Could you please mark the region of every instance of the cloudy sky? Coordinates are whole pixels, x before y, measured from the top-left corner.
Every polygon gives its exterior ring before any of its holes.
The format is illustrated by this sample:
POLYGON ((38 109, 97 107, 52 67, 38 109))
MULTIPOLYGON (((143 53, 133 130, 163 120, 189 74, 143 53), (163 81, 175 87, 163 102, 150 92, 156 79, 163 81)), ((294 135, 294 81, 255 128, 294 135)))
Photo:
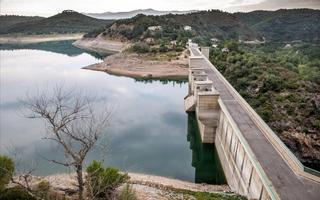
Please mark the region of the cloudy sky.
POLYGON ((47 16, 53 15, 66 9, 71 9, 80 12, 93 12, 97 13, 101 12, 112 11, 116 12, 121 11, 128 11, 136 9, 142 9, 151 8, 159 10, 195 10, 218 9, 234 12, 237 11, 249 11, 258 9, 273 10, 281 8, 309 8, 320 9, 320 0, 155 0, 157 1, 149 0, 0 0, 0 14, 34 15, 47 16))

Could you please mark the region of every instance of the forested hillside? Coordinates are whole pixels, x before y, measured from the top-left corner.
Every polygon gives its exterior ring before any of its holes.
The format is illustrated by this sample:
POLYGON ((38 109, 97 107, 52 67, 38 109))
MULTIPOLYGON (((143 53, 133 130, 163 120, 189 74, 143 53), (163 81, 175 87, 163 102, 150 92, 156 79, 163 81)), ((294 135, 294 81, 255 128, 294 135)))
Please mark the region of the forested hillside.
MULTIPOLYGON (((216 10, 204 11, 181 15, 176 15, 152 16, 138 15, 130 19, 116 21, 105 30, 103 32, 104 36, 117 37, 129 40, 138 41, 150 37, 155 39, 176 40, 187 40, 184 38, 192 38, 197 42, 204 44, 210 44, 210 39, 215 38, 222 40, 231 39, 244 41, 261 40, 266 40, 266 42, 320 42, 320 10, 304 9, 296 9, 286 10, 285 9, 274 11, 256 11, 248 13, 237 13, 233 14, 216 10), (151 31, 147 28, 153 26, 161 26, 161 30, 151 31), (192 30, 185 30, 185 26, 190 26, 192 30)), ((97 31, 86 36, 88 37, 95 37, 102 32, 97 31)))
POLYGON ((21 23, 25 23, 37 21, 45 18, 41 17, 31 17, 25 16, 7 15, 0 15, 0 34, 4 33, 8 33, 10 29, 11 28, 15 26, 17 24, 21 23))
POLYGON ((288 10, 282 9, 275 11, 255 11, 248 13, 236 13, 235 16, 239 17, 243 23, 247 24, 251 28, 261 35, 261 36, 265 37, 267 41, 288 42, 298 40, 309 42, 315 41, 319 42, 320 38, 320 10, 304 9, 292 9, 288 10))
MULTIPOLYGON (((66 10, 58 14, 51 17, 45 18, 32 18, 32 20, 20 20, 20 23, 18 19, 22 17, 14 17, 17 18, 13 24, 9 26, 5 29, 1 29, 0 34, 10 34, 14 33, 25 34, 41 34, 64 33, 85 33, 101 27, 104 27, 114 21, 108 20, 103 20, 90 17, 84 15, 73 11, 66 10)), ((8 24, 8 17, 3 17, 5 18, 0 18, 0 24, 8 24)))
MULTIPOLYGON (((182 15, 175 15, 171 14, 163 16, 152 16, 138 15, 130 19, 122 20, 118 20, 104 31, 104 34, 111 37, 115 36, 122 37, 129 40, 135 40, 135 41, 150 37, 157 39, 161 39, 174 40, 183 38, 194 37, 210 40, 210 38, 215 37, 221 39, 236 39, 251 40, 259 38, 257 34, 245 24, 240 21, 237 17, 229 13, 216 10, 209 11, 205 11, 182 15), (160 30, 153 31, 148 29, 148 28, 153 26, 161 26, 160 30), (192 30, 185 30, 185 26, 190 26, 192 30)), ((90 34, 87 36, 94 36, 96 35, 90 34)))

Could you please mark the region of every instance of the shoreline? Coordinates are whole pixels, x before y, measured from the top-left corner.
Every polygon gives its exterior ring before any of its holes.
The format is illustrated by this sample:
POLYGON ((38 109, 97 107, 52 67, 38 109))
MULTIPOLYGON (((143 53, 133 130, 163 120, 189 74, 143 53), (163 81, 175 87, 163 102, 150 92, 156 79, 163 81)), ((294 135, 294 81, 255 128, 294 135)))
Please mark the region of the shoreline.
MULTIPOLYGON (((128 173, 130 178, 128 182, 132 187, 136 194, 139 200, 142 200, 146 198, 151 199, 156 199, 169 200, 176 199, 171 197, 177 197, 177 199, 184 199, 185 196, 190 196, 190 192, 193 193, 206 193, 222 195, 237 195, 233 193, 228 185, 220 185, 202 184, 196 183, 170 178, 160 176, 137 173, 128 173)), ((71 197, 76 197, 78 189, 77 186, 76 173, 59 173, 54 175, 44 176, 32 176, 30 184, 31 188, 36 188, 39 183, 46 181, 50 184, 51 191, 55 193, 64 196, 71 197)), ((125 184, 116 189, 117 194, 125 184)), ((9 187, 13 187, 15 185, 9 185, 9 187)))
POLYGON ((74 42, 73 45, 79 48, 87 50, 96 52, 100 54, 111 54, 100 63, 98 63, 84 67, 82 68, 89 70, 105 72, 112 75, 129 77, 137 79, 168 79, 172 80, 181 79, 187 79, 188 75, 188 61, 185 56, 186 52, 183 52, 182 55, 177 56, 173 59, 165 59, 161 58, 161 55, 165 55, 165 53, 161 53, 157 55, 149 56, 152 54, 142 54, 130 53, 126 50, 132 45, 130 42, 126 42, 116 39, 106 38, 101 35, 95 38, 83 38, 74 42))
POLYGON ((231 191, 228 185, 216 185, 201 183, 196 183, 185 181, 184 181, 177 179, 169 178, 161 176, 152 175, 137 173, 127 173, 130 177, 129 183, 133 184, 137 184, 150 186, 160 188, 171 188, 184 190, 188 190, 196 192, 201 192, 218 193, 216 192, 230 193, 231 191))
POLYGON ((82 33, 78 33, 76 34, 58 34, 38 35, 12 35, 14 36, 6 35, 0 35, 0 44, 28 44, 37 43, 54 41, 73 40, 77 40, 81 38, 82 38, 83 34, 82 33))
POLYGON ((188 73, 187 60, 182 58, 176 60, 164 61, 146 59, 146 57, 138 54, 132 53, 118 53, 112 55, 105 58, 103 62, 87 66, 82 69, 84 69, 105 72, 112 75, 120 76, 124 76, 139 79, 160 79, 162 78, 175 80, 176 79, 187 79, 188 73))
POLYGON ((82 38, 77 40, 72 44, 75 46, 81 49, 89 50, 92 51, 103 54, 113 54, 118 53, 124 50, 130 46, 130 44, 125 42, 123 42, 116 40, 106 39, 99 36, 99 37, 92 39, 94 38, 82 38))

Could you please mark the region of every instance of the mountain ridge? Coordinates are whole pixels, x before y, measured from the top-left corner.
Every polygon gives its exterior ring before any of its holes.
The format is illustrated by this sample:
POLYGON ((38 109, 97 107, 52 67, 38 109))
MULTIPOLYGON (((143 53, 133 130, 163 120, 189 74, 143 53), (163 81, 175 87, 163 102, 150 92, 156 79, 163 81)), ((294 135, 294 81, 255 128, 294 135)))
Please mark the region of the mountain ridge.
POLYGON ((180 11, 176 10, 168 11, 161 11, 149 8, 150 9, 139 9, 130 11, 116 12, 112 12, 94 13, 81 13, 88 16, 93 17, 100 19, 124 19, 131 18, 139 14, 149 15, 153 15, 157 16, 170 14, 185 14, 189 13, 198 12, 198 10, 194 10, 180 11))
POLYGON ((0 34, 22 33, 25 34, 41 34, 64 33, 85 33, 105 26, 113 22, 112 20, 105 20, 93 18, 71 10, 66 10, 62 12, 47 18, 43 18, 39 17, 35 18, 34 17, 29 20, 22 21, 16 20, 16 23, 9 23, 11 24, 6 23, 9 17, 7 16, 1 16, 0 21, 1 31, 0 29, 0 34))

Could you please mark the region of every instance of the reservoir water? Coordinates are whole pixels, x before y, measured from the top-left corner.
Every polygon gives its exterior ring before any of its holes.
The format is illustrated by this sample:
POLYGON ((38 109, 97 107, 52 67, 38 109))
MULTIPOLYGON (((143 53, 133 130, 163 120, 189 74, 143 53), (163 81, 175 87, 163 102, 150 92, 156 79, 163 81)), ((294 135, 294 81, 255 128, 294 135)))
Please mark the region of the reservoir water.
POLYGON ((115 108, 111 123, 104 136, 99 142, 106 144, 107 148, 102 154, 98 149, 90 153, 86 162, 104 157, 105 166, 114 166, 124 171, 150 174, 164 176, 194 182, 219 183, 224 183, 224 176, 220 166, 218 157, 213 145, 205 145, 201 143, 194 116, 185 114, 183 107, 183 99, 187 92, 187 83, 174 81, 138 81, 131 78, 112 76, 105 73, 81 69, 82 67, 102 61, 99 56, 85 52, 72 46, 70 41, 61 41, 22 46, 0 46, 0 154, 11 154, 15 152, 19 158, 17 169, 21 169, 35 166, 37 175, 47 175, 62 172, 69 172, 70 170, 47 161, 46 159, 63 158, 63 153, 59 147, 40 139, 47 134, 43 121, 39 120, 26 118, 25 110, 20 102, 29 94, 34 94, 39 91, 49 89, 57 85, 81 90, 96 97, 95 106, 103 108, 106 104, 115 108))

